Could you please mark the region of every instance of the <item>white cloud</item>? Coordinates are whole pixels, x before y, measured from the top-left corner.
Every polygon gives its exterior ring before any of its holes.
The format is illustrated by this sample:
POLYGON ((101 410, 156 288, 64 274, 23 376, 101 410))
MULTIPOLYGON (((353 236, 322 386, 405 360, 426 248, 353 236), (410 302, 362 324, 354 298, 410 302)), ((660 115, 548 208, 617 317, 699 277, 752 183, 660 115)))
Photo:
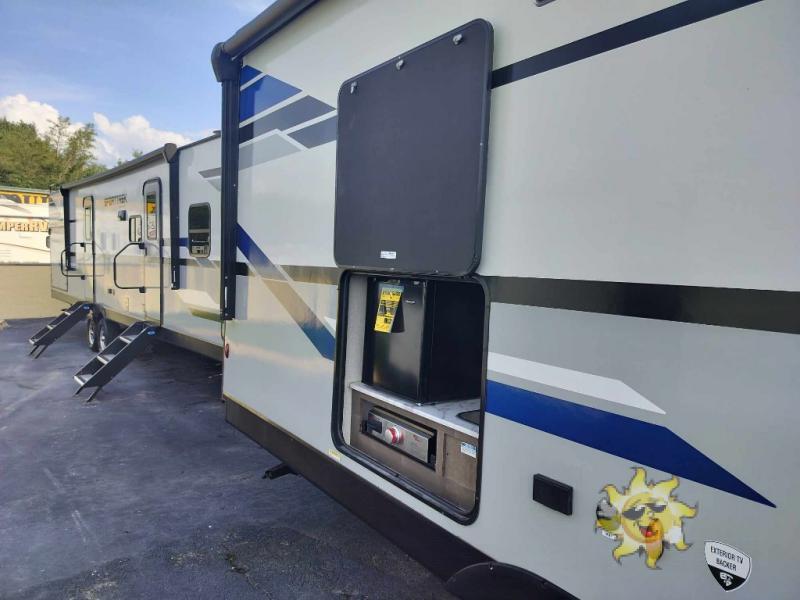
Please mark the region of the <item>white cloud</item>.
POLYGON ((30 100, 22 94, 0 98, 0 117, 4 117, 10 121, 14 122, 21 121, 34 124, 39 135, 44 135, 48 129, 51 121, 56 121, 59 116, 58 110, 54 107, 48 104, 30 100))
MULTIPOLYGON (((99 162, 111 167, 120 159, 127 160, 131 158, 134 150, 147 152, 169 143, 180 145, 189 143, 191 138, 177 132, 155 129, 143 115, 134 115, 119 121, 113 121, 101 113, 94 113, 93 118, 97 133, 94 154, 99 162)), ((59 116, 59 111, 51 105, 33 100, 22 94, 0 97, 0 116, 12 121, 22 121, 34 124, 40 136, 45 134, 51 121, 55 121, 59 116)), ((74 128, 82 127, 82 123, 75 123, 74 128)))
POLYGON ((154 128, 144 116, 134 115, 123 120, 114 122, 102 113, 94 113, 93 116, 97 134, 95 153, 99 161, 105 164, 113 164, 120 158, 127 160, 131 157, 134 150, 147 152, 167 143, 173 143, 180 145, 189 143, 191 139, 179 133, 154 128))

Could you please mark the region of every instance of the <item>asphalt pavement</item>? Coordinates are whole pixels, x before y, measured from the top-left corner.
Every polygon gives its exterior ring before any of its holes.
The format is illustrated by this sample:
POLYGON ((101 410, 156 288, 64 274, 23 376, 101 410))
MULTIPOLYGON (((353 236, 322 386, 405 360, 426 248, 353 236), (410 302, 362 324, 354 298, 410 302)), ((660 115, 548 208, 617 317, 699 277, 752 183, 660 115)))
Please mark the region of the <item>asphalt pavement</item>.
POLYGON ((274 480, 261 479, 265 470, 279 461, 225 422, 220 395, 220 363, 162 344, 132 363, 90 403, 72 395, 77 386, 71 377, 92 355, 84 343, 80 324, 35 360, 28 357, 27 338, 47 321, 27 319, 0 324, 0 599, 73 598, 77 599, 268 598, 448 598, 441 582, 427 570, 301 477, 290 475, 274 480))

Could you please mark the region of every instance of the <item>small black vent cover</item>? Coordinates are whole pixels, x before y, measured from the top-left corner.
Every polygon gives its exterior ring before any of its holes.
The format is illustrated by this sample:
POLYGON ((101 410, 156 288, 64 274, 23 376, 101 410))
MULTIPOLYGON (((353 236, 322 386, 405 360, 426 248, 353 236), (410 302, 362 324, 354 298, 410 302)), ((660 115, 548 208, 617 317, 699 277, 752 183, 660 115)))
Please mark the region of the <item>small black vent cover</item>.
POLYGON ((339 91, 334 256, 340 267, 422 274, 464 275, 474 271, 480 260, 483 220, 493 34, 490 23, 478 19, 344 82, 339 91))

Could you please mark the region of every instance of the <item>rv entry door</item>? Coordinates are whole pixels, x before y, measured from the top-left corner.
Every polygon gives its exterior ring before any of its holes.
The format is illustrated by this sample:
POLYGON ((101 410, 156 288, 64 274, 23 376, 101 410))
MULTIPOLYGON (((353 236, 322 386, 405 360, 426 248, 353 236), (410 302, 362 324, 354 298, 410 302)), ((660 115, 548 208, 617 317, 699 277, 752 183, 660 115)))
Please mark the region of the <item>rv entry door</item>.
POLYGON ((143 187, 144 201, 144 230, 143 241, 145 246, 144 267, 144 284, 145 290, 144 309, 145 319, 161 324, 162 265, 162 240, 161 217, 162 191, 160 179, 154 179, 146 182, 143 187))
POLYGON ((82 198, 81 206, 82 214, 82 230, 83 242, 77 255, 81 270, 86 279, 83 280, 84 286, 83 298, 94 303, 94 281, 95 259, 94 231, 95 227, 95 205, 93 196, 86 196, 82 198))
POLYGON ((50 253, 51 279, 52 288, 66 292, 68 287, 68 279, 62 270, 66 269, 61 262, 66 258, 65 217, 63 195, 57 191, 53 191, 50 196, 49 203, 49 226, 48 245, 50 253))

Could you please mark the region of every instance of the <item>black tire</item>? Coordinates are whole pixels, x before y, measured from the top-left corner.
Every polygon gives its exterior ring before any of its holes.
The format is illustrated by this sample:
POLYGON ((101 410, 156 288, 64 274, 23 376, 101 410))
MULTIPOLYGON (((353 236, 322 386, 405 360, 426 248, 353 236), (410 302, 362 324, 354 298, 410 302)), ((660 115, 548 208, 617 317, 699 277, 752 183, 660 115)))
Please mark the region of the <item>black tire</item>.
POLYGON ((97 350, 99 353, 103 352, 110 342, 109 333, 108 322, 104 319, 98 324, 97 346, 98 346, 97 350))
POLYGON ((120 330, 116 323, 107 319, 100 320, 100 323, 98 329, 97 344, 98 342, 98 352, 102 352, 119 334, 120 330))
POLYGON ((87 345, 92 352, 97 352, 98 348, 98 323, 94 318, 90 316, 86 322, 86 337, 87 345))

